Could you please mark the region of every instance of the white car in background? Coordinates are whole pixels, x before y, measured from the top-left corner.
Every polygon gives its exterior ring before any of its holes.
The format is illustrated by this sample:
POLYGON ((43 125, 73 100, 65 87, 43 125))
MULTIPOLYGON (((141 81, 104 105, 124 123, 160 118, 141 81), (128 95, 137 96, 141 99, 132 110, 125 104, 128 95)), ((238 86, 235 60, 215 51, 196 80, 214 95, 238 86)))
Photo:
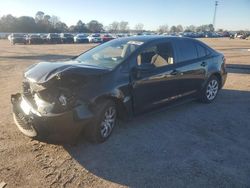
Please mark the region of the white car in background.
POLYGON ((92 43, 101 43, 102 41, 101 35, 99 34, 92 34, 88 36, 89 42, 92 43))
POLYGON ((10 39, 11 44, 15 44, 19 43, 26 44, 27 41, 26 40, 27 35, 22 33, 12 33, 12 34, 8 36, 9 41, 10 39))
POLYGON ((8 35, 8 37, 7 37, 9 41, 11 41, 12 35, 10 35, 12 34, 8 35))

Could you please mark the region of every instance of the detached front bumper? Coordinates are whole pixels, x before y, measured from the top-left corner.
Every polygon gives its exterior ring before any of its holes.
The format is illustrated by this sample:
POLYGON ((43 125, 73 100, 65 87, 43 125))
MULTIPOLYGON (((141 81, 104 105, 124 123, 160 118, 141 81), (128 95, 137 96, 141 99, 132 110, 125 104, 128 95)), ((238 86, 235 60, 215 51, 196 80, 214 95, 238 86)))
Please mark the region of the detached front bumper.
POLYGON ((21 132, 27 136, 32 137, 39 140, 46 141, 52 141, 61 142, 73 140, 75 138, 79 135, 86 124, 91 123, 93 118, 93 114, 89 111, 87 107, 83 105, 78 106, 69 111, 63 113, 55 114, 50 113, 44 114, 39 113, 25 97, 18 93, 19 94, 11 95, 11 99, 13 110, 13 116, 15 123, 21 132))

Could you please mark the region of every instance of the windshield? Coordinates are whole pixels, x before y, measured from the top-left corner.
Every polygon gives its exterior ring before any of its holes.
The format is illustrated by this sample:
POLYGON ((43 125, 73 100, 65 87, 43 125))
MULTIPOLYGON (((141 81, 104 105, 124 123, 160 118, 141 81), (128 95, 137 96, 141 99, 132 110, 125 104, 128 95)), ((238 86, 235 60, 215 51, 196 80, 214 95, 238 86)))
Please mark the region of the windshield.
POLYGON ((24 37, 26 35, 22 34, 13 34, 13 37, 24 37))
POLYGON ((92 37, 100 37, 100 34, 93 34, 92 37))
POLYGON ((103 37, 113 37, 111 35, 105 34, 107 35, 103 35, 103 37))
POLYGON ((64 34, 64 37, 72 37, 74 35, 70 34, 64 34))
POLYGON ((76 58, 76 61, 78 61, 81 63, 88 65, 99 66, 97 67, 112 69, 118 65, 122 62, 136 50, 139 46, 143 44, 143 42, 139 41, 132 41, 129 39, 117 39, 98 46, 90 50, 76 58))
POLYGON ((77 37, 87 37, 89 35, 82 34, 78 34, 77 37))
POLYGON ((40 38, 40 35, 31 35, 28 37, 33 38, 40 38))
POLYGON ((50 37, 53 38, 59 38, 59 35, 57 34, 50 34, 50 37))

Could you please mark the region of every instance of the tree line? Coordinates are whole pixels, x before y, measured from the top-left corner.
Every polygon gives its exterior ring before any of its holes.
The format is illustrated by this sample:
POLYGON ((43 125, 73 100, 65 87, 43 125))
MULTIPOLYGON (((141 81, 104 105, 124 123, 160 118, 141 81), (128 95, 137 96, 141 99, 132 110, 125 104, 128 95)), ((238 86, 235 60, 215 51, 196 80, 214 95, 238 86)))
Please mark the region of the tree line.
MULTIPOLYGON (((125 33, 133 31, 134 32, 144 32, 144 25, 141 23, 136 24, 132 30, 129 26, 129 23, 126 21, 115 21, 110 24, 106 26, 96 20, 93 20, 87 23, 80 20, 74 25, 68 27, 65 23, 60 20, 57 16, 45 14, 44 12, 38 11, 34 17, 27 16, 15 17, 9 14, 1 17, 0 20, 0 32, 9 32, 32 33, 59 33, 63 32, 82 33, 98 33, 102 32, 107 31, 111 33, 125 33)), ((166 23, 165 25, 160 25, 156 32, 162 33, 166 33, 168 32, 172 33, 185 32, 214 31, 214 28, 212 24, 197 26, 191 25, 184 28, 182 25, 173 26, 169 27, 166 23)))
POLYGON ((171 33, 188 32, 214 32, 215 30, 213 26, 213 24, 210 24, 198 26, 191 25, 184 28, 182 25, 172 26, 169 28, 167 24, 163 25, 159 26, 159 27, 157 31, 160 33, 165 33, 169 32, 171 33))
POLYGON ((0 19, 0 32, 12 32, 29 33, 33 33, 37 32, 42 33, 51 33, 72 32, 81 32, 85 33, 92 32, 100 32, 104 31, 103 26, 102 24, 95 20, 93 20, 85 24, 80 19, 76 24, 69 27, 56 16, 53 15, 51 16, 41 11, 38 11, 34 17, 27 16, 15 17, 9 14, 10 15, 2 16, 0 19))

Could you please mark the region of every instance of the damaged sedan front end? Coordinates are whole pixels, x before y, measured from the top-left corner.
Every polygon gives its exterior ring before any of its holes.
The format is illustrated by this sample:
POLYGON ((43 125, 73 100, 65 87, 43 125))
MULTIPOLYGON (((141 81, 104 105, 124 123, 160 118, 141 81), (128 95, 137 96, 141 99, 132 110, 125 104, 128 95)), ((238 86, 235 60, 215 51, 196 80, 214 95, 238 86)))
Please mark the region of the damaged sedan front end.
POLYGON ((45 113, 40 113, 25 97, 20 94, 16 94, 11 96, 11 100, 13 105, 13 117, 16 124, 20 131, 26 135, 26 136, 33 137, 40 140, 60 141, 61 140, 69 141, 77 135, 82 128, 83 121, 88 123, 92 117, 92 113, 84 106, 76 106, 73 110, 60 113, 47 112, 45 113))
POLYGON ((11 95, 11 101, 13 105, 13 117, 16 124, 20 131, 29 137, 33 137, 42 140, 70 140, 76 137, 83 128, 85 124, 89 124, 93 118, 93 114, 90 110, 89 101, 85 98, 87 94, 85 95, 80 95, 87 85, 88 79, 91 78, 92 84, 94 80, 91 76, 105 72, 104 70, 101 71, 97 69, 91 72, 86 66, 79 66, 74 60, 66 63, 52 63, 44 62, 31 66, 24 74, 24 79, 22 87, 22 93, 11 95))
POLYGON ((69 141, 76 139, 83 130, 85 134, 91 141, 98 142, 103 142, 109 137, 116 123, 117 117, 126 118, 127 113, 132 114, 132 104, 129 68, 127 61, 130 56, 143 42, 133 41, 129 38, 111 41, 93 48, 88 51, 69 61, 59 62, 43 62, 32 65, 24 72, 23 91, 11 96, 14 120, 18 128, 27 136, 42 140, 69 141))

